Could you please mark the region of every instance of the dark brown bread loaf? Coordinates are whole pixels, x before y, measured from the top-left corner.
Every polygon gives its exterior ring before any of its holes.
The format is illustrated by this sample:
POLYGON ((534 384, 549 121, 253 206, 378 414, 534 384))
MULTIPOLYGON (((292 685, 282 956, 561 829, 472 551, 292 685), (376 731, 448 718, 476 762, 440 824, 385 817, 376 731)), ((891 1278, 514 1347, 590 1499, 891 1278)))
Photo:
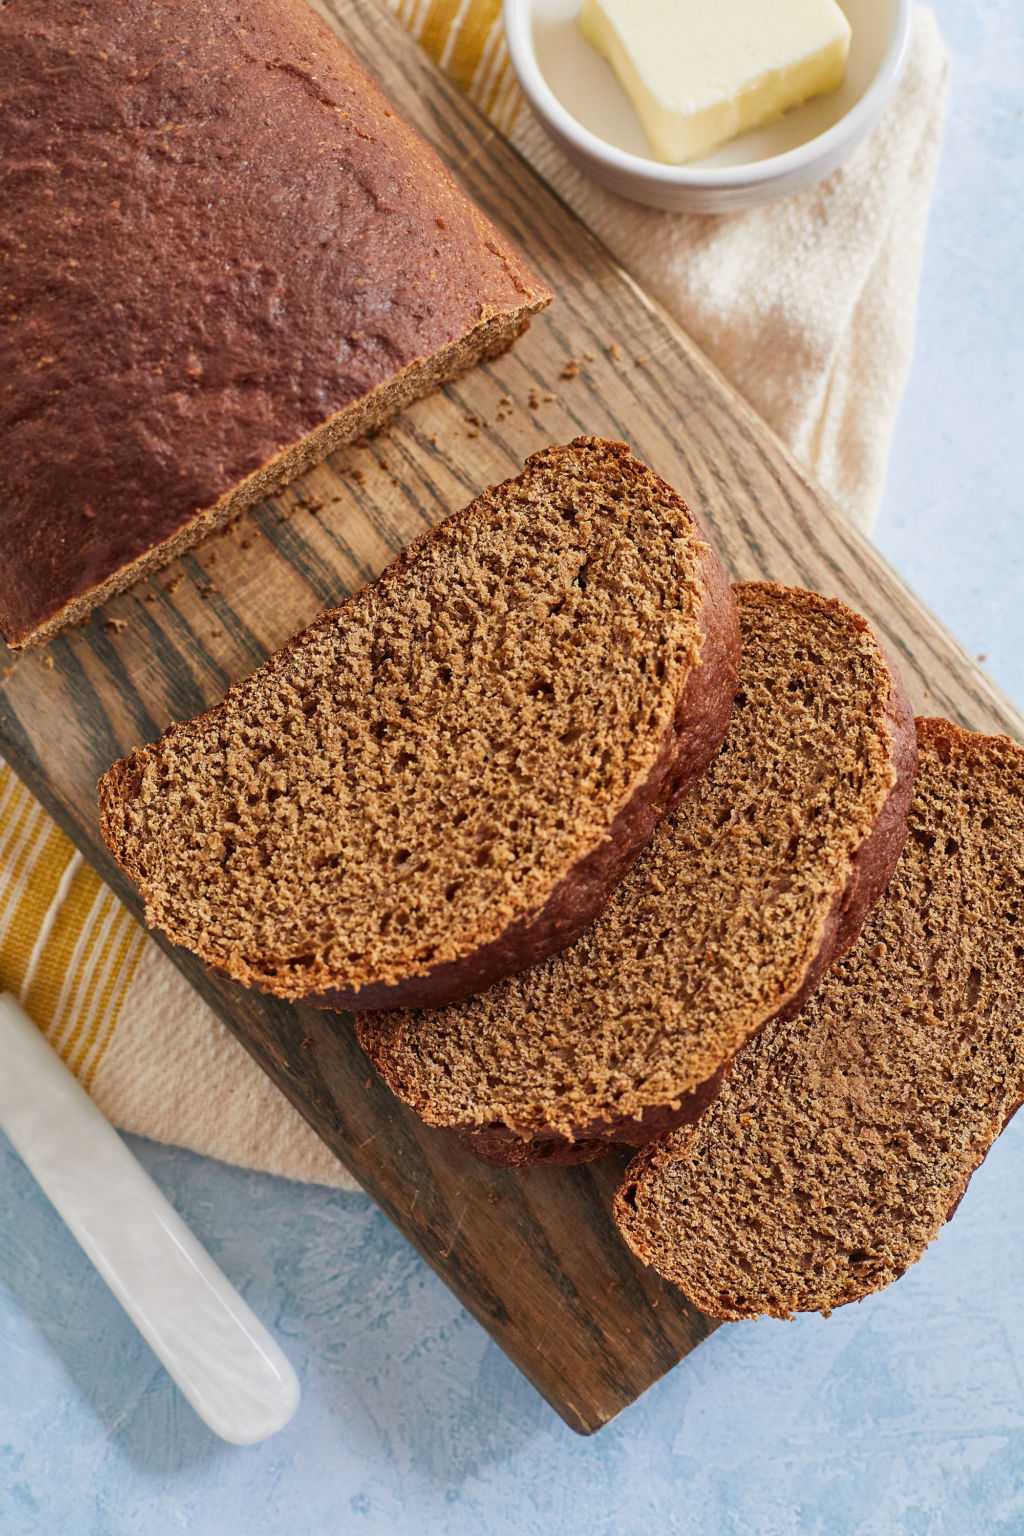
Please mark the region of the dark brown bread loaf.
POLYGON ((479 1155, 496 1164, 584 1160, 619 1142, 638 1144, 696 1115, 717 1092, 726 1063, 769 1018, 796 1011, 819 981, 826 965, 853 942, 871 905, 883 891, 904 840, 915 757, 913 720, 900 679, 862 620, 842 605, 803 591, 753 584, 736 587, 743 640, 739 690, 729 738, 710 772, 662 826, 593 929, 566 952, 460 1006, 433 1012, 366 1016, 357 1021, 361 1042, 391 1088, 431 1124, 456 1129, 479 1155))
POLYGON ((582 439, 531 457, 521 477, 492 489, 406 550, 373 585, 321 617, 211 711, 116 764, 99 784, 103 834, 121 865, 142 889, 150 922, 238 981, 290 998, 332 1006, 425 1005, 467 995, 572 941, 593 920, 664 812, 709 767, 725 736, 735 689, 739 634, 733 597, 723 570, 678 495, 619 444, 582 439))
POLYGON ((10 0, 0 8, 0 138, 4 159, 0 213, 0 530, 0 630, 14 646, 39 642, 265 496, 272 487, 512 341, 551 295, 456 185, 431 149, 391 110, 385 96, 330 29, 300 0, 10 0))
POLYGON ((740 1055, 718 1100, 699 1124, 644 1151, 631 1164, 615 1204, 619 1226, 631 1247, 712 1316, 731 1318, 830 1310, 888 1285, 914 1263, 953 1213, 972 1174, 1024 1097, 1024 750, 1006 738, 973 736, 944 721, 919 721, 920 762, 908 842, 886 896, 871 915, 859 943, 833 971, 799 1018, 770 1027, 740 1055))

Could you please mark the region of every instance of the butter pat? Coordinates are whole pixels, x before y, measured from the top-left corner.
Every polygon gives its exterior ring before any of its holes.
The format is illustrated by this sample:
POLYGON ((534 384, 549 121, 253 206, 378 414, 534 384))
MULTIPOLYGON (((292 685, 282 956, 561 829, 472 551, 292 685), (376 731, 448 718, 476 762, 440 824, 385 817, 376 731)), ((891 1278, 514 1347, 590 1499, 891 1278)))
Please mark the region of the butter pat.
POLYGON ((851 28, 835 0, 583 0, 578 23, 585 37, 607 58, 634 104, 655 158, 675 165, 703 156, 740 134, 771 121, 811 96, 835 89, 843 82, 851 28))

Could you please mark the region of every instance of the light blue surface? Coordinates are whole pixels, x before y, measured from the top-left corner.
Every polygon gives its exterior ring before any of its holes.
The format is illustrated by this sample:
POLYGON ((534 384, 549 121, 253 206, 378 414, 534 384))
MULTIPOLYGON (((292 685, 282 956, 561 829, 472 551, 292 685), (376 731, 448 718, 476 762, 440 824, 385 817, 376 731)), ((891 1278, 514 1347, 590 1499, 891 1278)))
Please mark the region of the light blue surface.
MULTIPOLYGON (((409 1530, 416 1536, 660 1536, 664 1533, 955 1536, 1024 1532, 1024 1122, 1003 1137, 973 1182, 954 1223, 897 1287, 826 1320, 728 1325, 598 1437, 586 1442, 569 1433, 369 1202, 239 1171, 171 1149, 133 1142, 148 1168, 287 1349, 304 1382, 305 1400, 293 1425, 266 1445, 241 1451, 216 1442, 181 1400, 16 1159, 0 1141, 0 1536, 243 1536, 382 1536, 409 1530)), ((1024 230, 1024 85, 1019 0, 940 0, 937 10, 954 58, 952 106, 926 260, 916 364, 898 426, 879 544, 1020 706, 1024 706, 1024 407, 1021 364, 1024 230)))

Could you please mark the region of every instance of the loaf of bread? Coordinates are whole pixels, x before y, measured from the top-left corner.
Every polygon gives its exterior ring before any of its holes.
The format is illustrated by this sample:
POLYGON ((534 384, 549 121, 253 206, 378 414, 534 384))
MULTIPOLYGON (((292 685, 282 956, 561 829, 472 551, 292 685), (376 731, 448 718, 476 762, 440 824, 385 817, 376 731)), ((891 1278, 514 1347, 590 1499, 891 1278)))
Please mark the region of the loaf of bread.
POLYGON ((7 322, 0 333, 0 631, 13 646, 40 642, 266 495, 274 486, 511 342, 551 295, 454 182, 435 154, 392 110, 378 86, 304 0, 93 0, 13 0, 0 8, 0 139, 4 155, 0 248, 0 297, 7 322))
POLYGON ((957 1207, 971 1177, 1024 1095, 1024 749, 1006 738, 974 736, 942 720, 919 721, 920 764, 907 844, 892 881, 859 940, 796 1020, 772 1025, 740 1055, 720 1096, 697 1127, 675 1133, 639 1155, 630 1166, 615 1204, 618 1224, 629 1245, 710 1315, 726 1319, 832 1309, 887 1286, 917 1260, 957 1207))
POLYGON ((490 490, 407 549, 373 585, 315 622, 211 711, 116 764, 99 784, 103 834, 118 861, 143 891, 148 920, 232 978, 286 998, 331 1006, 429 1005, 470 994, 570 942, 589 925, 650 835, 657 819, 708 768, 726 732, 735 688, 739 634, 733 597, 723 570, 678 495, 619 444, 584 439, 534 455, 518 478, 490 490))
POLYGON ((864 622, 842 604, 802 591, 752 583, 737 587, 743 647, 734 717, 725 746, 708 774, 665 821, 598 921, 571 949, 461 1005, 433 1011, 365 1015, 356 1020, 361 1043, 391 1088, 430 1124, 457 1130, 477 1154, 496 1164, 579 1161, 606 1152, 614 1142, 640 1144, 669 1127, 692 1120, 717 1092, 727 1062, 768 1019, 797 1011, 831 961, 855 940, 868 910, 884 889, 903 843, 916 753, 912 714, 898 675, 864 622))

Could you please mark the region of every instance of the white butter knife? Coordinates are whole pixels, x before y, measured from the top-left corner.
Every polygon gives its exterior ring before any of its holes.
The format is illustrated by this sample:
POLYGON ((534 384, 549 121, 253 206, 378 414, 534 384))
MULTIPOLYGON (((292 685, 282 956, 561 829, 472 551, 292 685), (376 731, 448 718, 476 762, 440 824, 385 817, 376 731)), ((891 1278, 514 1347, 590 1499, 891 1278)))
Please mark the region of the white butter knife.
POLYGON ((286 1357, 11 994, 0 994, 0 1126, 91 1260, 199 1416, 217 1435, 235 1444, 255 1444, 282 1428, 294 1415, 301 1395, 297 1378, 286 1357))

